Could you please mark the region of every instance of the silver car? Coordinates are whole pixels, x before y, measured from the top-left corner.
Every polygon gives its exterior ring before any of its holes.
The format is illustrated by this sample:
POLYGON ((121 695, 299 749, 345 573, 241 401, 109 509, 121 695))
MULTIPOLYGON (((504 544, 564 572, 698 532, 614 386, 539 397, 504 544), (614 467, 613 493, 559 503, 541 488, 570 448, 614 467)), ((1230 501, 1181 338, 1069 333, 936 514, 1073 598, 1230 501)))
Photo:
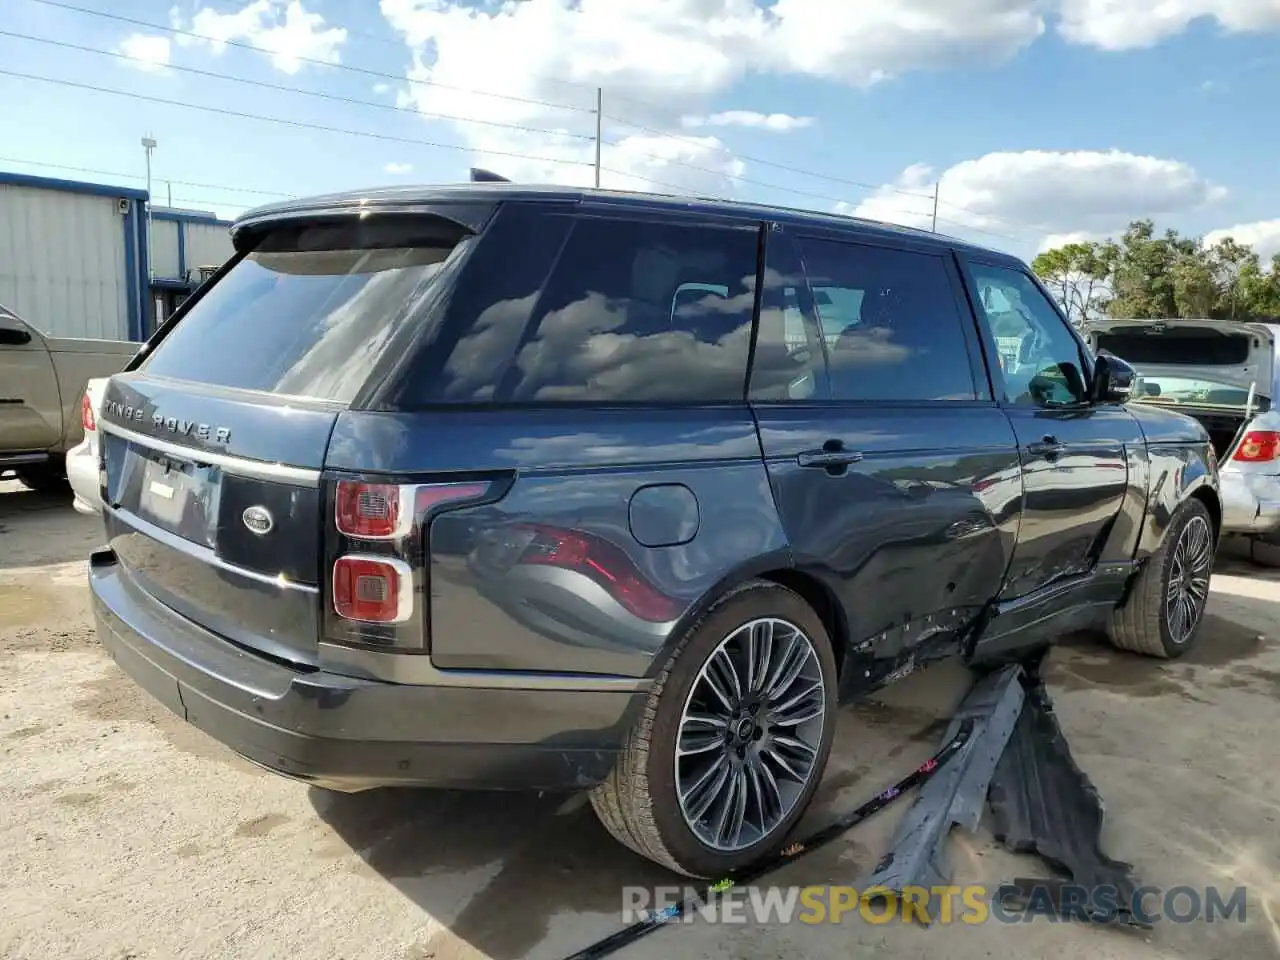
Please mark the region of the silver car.
POLYGON ((1135 401, 1168 407, 1193 417, 1208 429, 1219 463, 1223 509, 1223 533, 1251 537, 1268 548, 1255 552, 1255 559, 1280 566, 1280 411, 1275 408, 1280 367, 1280 326, 1253 322, 1202 320, 1108 320, 1092 322, 1088 332, 1092 347, 1119 356, 1137 369, 1139 376, 1132 395, 1135 401))

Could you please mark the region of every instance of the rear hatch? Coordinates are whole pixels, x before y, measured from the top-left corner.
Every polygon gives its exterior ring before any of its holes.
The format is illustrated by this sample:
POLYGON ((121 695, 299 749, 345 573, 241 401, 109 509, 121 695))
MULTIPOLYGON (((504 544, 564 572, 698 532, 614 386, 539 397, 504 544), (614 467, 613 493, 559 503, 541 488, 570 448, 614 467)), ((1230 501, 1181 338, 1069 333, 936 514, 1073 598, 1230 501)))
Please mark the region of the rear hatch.
POLYGON ((1114 320, 1093 322, 1088 333, 1094 351, 1107 351, 1131 364, 1139 374, 1133 396, 1136 401, 1175 409, 1199 420, 1209 432, 1218 456, 1225 460, 1238 441, 1243 426, 1258 413, 1271 409, 1275 336, 1274 329, 1264 324, 1207 320, 1114 320))
POLYGON ((299 665, 317 665, 321 624, 322 514, 325 505, 320 476, 334 423, 368 385, 383 376, 434 302, 451 264, 465 255, 467 229, 444 216, 405 214, 271 222, 237 234, 237 257, 157 334, 127 371, 110 379, 99 417, 105 522, 119 562, 138 585, 178 613, 239 644, 299 665))

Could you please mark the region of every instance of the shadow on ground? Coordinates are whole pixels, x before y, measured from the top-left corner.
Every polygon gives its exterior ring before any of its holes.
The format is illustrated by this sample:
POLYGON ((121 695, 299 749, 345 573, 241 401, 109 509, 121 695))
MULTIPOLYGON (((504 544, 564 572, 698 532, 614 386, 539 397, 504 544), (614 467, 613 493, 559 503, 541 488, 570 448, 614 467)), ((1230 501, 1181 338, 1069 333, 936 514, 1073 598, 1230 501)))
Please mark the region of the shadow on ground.
POLYGON ((313 790, 310 799, 319 816, 372 868, 431 916, 448 926, 450 934, 495 960, 517 960, 546 938, 551 920, 559 914, 602 914, 601 935, 617 926, 623 885, 659 886, 681 883, 675 876, 626 850, 607 834, 588 805, 564 796, 511 793, 474 793, 404 789, 346 795, 313 790), (457 876, 457 883, 432 883, 430 879, 441 874, 457 876))
POLYGON ((102 523, 99 518, 78 514, 72 506, 74 497, 70 490, 48 493, 35 492, 15 480, 0 481, 0 542, 5 546, 0 552, 0 570, 82 560, 103 540, 102 523))

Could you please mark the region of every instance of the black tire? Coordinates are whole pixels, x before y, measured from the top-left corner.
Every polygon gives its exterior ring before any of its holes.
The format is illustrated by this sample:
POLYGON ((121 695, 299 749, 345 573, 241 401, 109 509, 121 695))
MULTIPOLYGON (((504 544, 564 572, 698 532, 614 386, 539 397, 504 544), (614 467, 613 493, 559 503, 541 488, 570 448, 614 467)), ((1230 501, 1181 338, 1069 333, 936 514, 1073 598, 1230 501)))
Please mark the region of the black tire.
POLYGON ((1176 510, 1163 545, 1148 560, 1137 577, 1124 604, 1112 613, 1109 634, 1112 643, 1120 649, 1162 659, 1174 659, 1182 656, 1192 648, 1198 638, 1207 600, 1216 543, 1214 527, 1209 511, 1200 500, 1191 497, 1176 510), (1168 597, 1172 578, 1179 563, 1174 561, 1180 545, 1197 535, 1196 530, 1208 530, 1208 568, 1204 572, 1203 597, 1193 598, 1194 618, 1189 632, 1172 627, 1168 597))
POLYGON ((614 771, 590 793, 592 805, 608 832, 631 850, 676 872, 694 878, 719 878, 780 849, 811 801, 826 766, 836 722, 836 667, 830 639, 819 617, 797 593, 766 580, 746 583, 719 600, 686 632, 654 684, 637 724, 628 734, 614 771), (765 618, 776 618, 799 628, 809 639, 823 683, 821 731, 808 779, 787 813, 763 836, 744 848, 724 852, 702 841, 687 824, 677 792, 676 748, 686 701, 709 657, 741 626, 765 618))

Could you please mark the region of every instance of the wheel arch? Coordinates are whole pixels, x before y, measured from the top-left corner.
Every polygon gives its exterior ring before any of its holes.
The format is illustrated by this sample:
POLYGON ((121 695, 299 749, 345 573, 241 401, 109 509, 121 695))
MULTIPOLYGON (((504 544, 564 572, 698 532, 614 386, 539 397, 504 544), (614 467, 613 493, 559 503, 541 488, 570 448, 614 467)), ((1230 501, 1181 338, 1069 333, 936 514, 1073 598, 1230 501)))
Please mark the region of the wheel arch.
POLYGON ((677 621, 661 651, 654 659, 649 675, 654 676, 659 673, 684 636, 719 602, 753 581, 765 581, 791 590, 807 603, 823 623, 830 639, 838 677, 843 671, 844 659, 849 647, 849 618, 833 589, 819 578, 794 566, 790 550, 785 549, 761 555, 736 567, 720 579, 697 600, 677 621))

